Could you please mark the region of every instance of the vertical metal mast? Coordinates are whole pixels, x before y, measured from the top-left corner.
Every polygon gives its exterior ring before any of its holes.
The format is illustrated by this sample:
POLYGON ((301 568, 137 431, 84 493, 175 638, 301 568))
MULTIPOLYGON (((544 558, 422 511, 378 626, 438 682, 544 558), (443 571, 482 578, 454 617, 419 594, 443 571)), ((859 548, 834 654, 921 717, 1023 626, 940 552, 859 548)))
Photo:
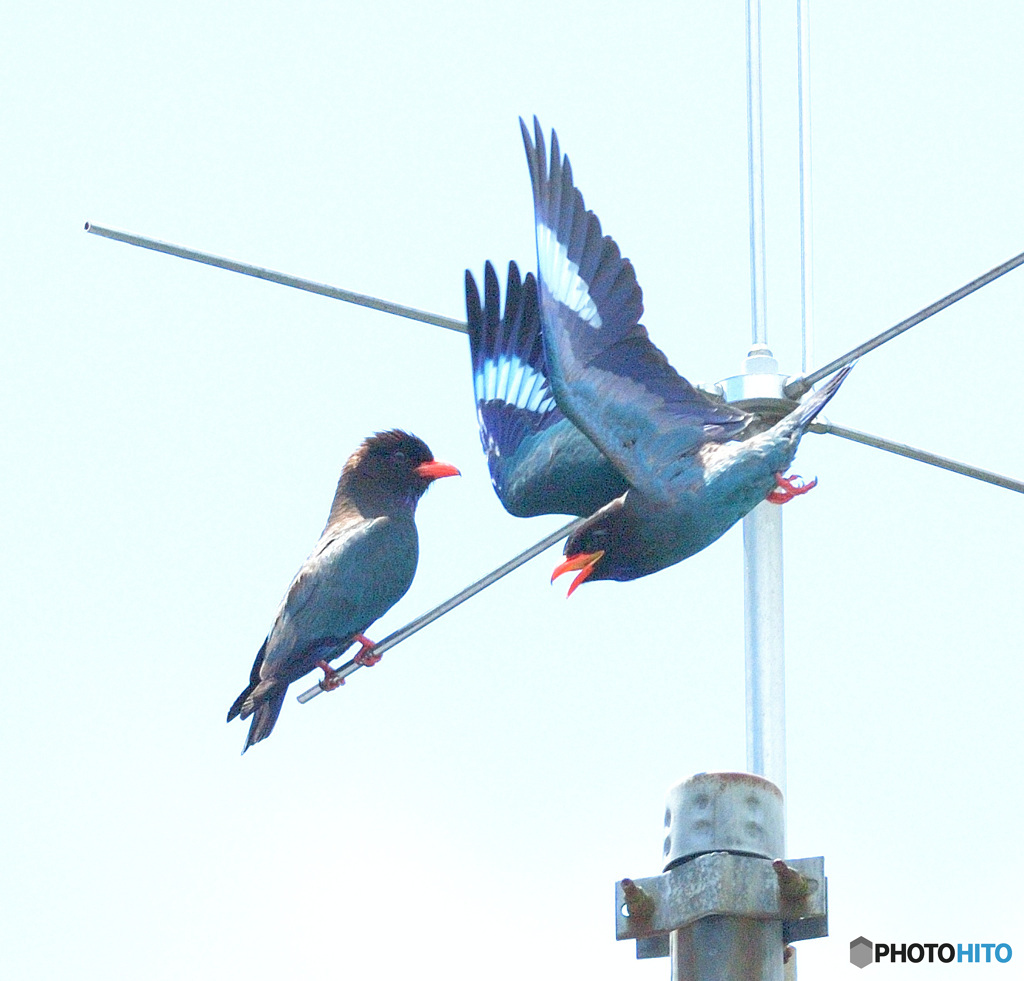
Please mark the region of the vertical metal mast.
MULTIPOLYGON (((700 774, 672 789, 666 813, 666 870, 663 877, 679 877, 676 893, 686 894, 685 880, 703 862, 701 890, 714 878, 721 884, 722 898, 709 916, 681 901, 670 922, 669 951, 673 981, 783 981, 784 915, 759 916, 738 901, 739 892, 752 887, 754 870, 730 872, 726 864, 742 856, 760 856, 762 874, 767 866, 765 860, 785 853, 785 791, 786 787, 781 508, 764 502, 743 520, 744 569, 747 774, 700 774), (753 828, 763 840, 746 839, 753 828), (735 896, 725 896, 734 885, 738 890, 735 896), (773 833, 763 834, 769 822, 773 833)), ((742 402, 763 395, 766 387, 780 394, 784 380, 767 345, 766 256, 760 0, 746 0, 748 169, 752 343, 742 376, 721 383, 727 400, 742 402)), ((645 915, 645 887, 626 879, 619 887, 631 921, 645 915)))
MULTIPOLYGON (((763 502, 743 521, 746 687, 746 769, 772 781, 786 795, 784 635, 783 620, 782 508, 763 502)), ((746 374, 778 374, 778 367, 767 348, 765 266, 764 179, 760 0, 747 0, 747 90, 752 332, 753 346, 746 364, 746 374)))
MULTIPOLYGON (((670 789, 665 815, 664 871, 657 877, 621 880, 616 887, 616 938, 637 940, 637 957, 669 956, 674 981, 792 981, 797 964, 790 941, 827 936, 827 892, 823 858, 784 860, 786 776, 782 526, 782 508, 765 502, 743 519, 744 565, 747 773, 699 773, 670 789)), ((784 415, 793 405, 786 393, 787 379, 767 346, 766 256, 760 0, 746 0, 748 165, 752 342, 742 374, 722 380, 717 387, 726 400, 769 415, 773 409, 784 415)), ((809 198, 806 5, 810 0, 798 0, 800 103, 801 282, 804 332, 803 359, 807 365, 810 354, 809 198)))

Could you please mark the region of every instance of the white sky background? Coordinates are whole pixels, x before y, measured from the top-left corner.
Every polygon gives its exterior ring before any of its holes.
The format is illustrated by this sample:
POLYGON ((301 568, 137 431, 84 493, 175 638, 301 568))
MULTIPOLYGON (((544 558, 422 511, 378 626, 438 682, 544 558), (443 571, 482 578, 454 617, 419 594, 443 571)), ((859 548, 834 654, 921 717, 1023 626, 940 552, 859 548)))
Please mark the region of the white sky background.
MULTIPOLYGON (((638 268, 651 336, 691 380, 714 380, 738 372, 749 338, 743 3, 712 4, 382 4, 21 4, 6 11, 0 44, 3 216, 0 478, 3 647, 0 975, 15 979, 244 978, 667 978, 667 961, 635 963, 633 944, 614 942, 613 882, 660 871, 664 790, 693 771, 744 768, 741 536, 738 528, 696 558, 637 583, 549 587, 554 549, 306 708, 289 699, 273 737, 239 759, 245 726, 224 723, 289 580, 321 531, 342 462, 365 434, 407 426, 465 475, 435 486, 420 505, 421 562, 414 588, 370 633, 381 638, 561 523, 507 517, 491 491, 477 435, 465 337, 89 236, 82 223, 109 224, 462 318, 462 271, 514 259, 533 267, 532 204, 517 115, 557 128, 587 202, 638 268)), ((844 974, 850 939, 1010 943, 1021 960, 1021 554, 1024 502, 1019 495, 828 437, 807 436, 794 468, 821 486, 785 509, 790 857, 826 855, 833 936, 799 945, 804 978, 844 974)), ((812 10, 816 347, 824 362, 1024 249, 1022 7, 1014 3, 817 3, 812 10)), ((863 360, 829 409, 832 420, 1021 477, 1019 362, 1024 272, 1018 270, 863 360)), ((765 5, 770 340, 786 371, 799 368, 794 9, 765 5)))

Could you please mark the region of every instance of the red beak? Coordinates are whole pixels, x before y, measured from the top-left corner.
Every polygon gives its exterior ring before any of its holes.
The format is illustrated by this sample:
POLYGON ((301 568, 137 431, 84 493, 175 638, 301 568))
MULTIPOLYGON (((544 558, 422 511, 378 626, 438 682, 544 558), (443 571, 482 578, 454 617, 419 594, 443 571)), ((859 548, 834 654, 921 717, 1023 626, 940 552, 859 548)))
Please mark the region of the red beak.
POLYGON ((461 475, 459 470, 451 464, 435 460, 431 460, 420 464, 415 468, 415 472, 421 477, 432 480, 444 477, 461 475))
POLYGON ((569 587, 567 597, 571 596, 575 589, 591 575, 597 563, 605 553, 602 549, 591 553, 579 553, 568 557, 554 569, 551 578, 551 583, 559 576, 567 572, 579 570, 578 574, 569 587))

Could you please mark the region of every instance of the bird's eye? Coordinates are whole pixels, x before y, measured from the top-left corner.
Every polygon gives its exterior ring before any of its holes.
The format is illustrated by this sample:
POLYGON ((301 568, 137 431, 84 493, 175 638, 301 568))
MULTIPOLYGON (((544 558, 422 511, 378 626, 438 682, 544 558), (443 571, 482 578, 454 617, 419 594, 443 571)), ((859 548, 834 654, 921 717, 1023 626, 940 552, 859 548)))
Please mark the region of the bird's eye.
POLYGON ((393 459, 396 461, 406 461, 406 454, 400 450, 396 450, 393 455, 393 459))

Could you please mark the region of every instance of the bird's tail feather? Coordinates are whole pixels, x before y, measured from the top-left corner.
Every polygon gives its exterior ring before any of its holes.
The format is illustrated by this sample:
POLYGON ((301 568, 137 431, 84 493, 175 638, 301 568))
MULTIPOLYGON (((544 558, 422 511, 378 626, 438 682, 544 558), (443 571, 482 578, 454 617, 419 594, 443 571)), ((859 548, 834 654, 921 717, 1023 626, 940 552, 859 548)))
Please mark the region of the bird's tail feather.
POLYGON ((269 736, 273 729, 284 702, 287 691, 287 685, 272 687, 265 691, 263 700, 250 709, 253 715, 252 722, 242 752, 243 753, 253 745, 269 736))
MULTIPOLYGON (((261 680, 261 672, 269 636, 264 641, 257 654, 250 673, 249 683, 236 699, 229 710, 226 721, 230 722, 241 712, 247 700, 261 680)), ((249 711, 241 717, 245 719, 252 710, 250 705, 249 711)))
POLYGON ((239 716, 244 719, 254 716, 242 752, 271 734, 283 704, 288 684, 275 683, 272 679, 265 681, 260 678, 269 636, 259 650, 251 670, 249 683, 236 699, 229 710, 227 717, 228 722, 239 716))
POLYGON ((804 433, 829 400, 834 396, 848 375, 855 365, 855 362, 845 367, 835 374, 827 383, 817 390, 810 393, 782 422, 792 426, 792 430, 798 438, 804 433))
POLYGON ((239 715, 245 702, 251 694, 256 684, 250 683, 240 694, 230 708, 227 717, 227 722, 230 722, 239 715))

